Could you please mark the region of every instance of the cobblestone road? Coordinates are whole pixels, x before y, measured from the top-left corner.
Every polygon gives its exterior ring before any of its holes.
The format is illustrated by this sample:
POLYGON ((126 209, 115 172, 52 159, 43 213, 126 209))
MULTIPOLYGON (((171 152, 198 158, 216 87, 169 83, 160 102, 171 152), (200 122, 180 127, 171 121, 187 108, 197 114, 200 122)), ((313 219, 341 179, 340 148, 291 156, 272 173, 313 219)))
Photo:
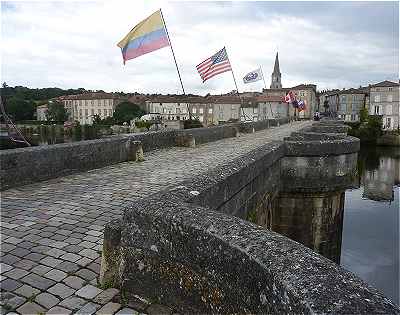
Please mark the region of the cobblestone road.
POLYGON ((159 313, 163 311, 162 306, 137 303, 125 306, 119 305, 118 290, 114 289, 101 290, 97 285, 97 277, 99 273, 103 226, 110 220, 119 216, 121 207, 131 202, 178 183, 189 177, 229 161, 257 147, 273 140, 279 140, 312 122, 297 122, 292 124, 205 144, 194 148, 173 148, 153 151, 146 153, 144 162, 138 163, 132 162, 122 163, 82 173, 15 188, 2 192, 1 201, 1 290, 2 314, 12 311, 22 314, 36 314, 40 313, 57 314, 114 314, 159 313))

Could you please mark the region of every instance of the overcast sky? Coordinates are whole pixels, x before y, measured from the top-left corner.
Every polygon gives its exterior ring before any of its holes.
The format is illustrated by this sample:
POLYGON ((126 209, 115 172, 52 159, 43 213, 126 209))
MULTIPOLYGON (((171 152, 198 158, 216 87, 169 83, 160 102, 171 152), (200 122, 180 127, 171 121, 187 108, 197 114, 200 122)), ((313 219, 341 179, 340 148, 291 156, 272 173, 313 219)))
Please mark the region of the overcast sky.
POLYGON ((129 1, 53 2, 1 2, 1 79, 11 86, 46 87, 101 89, 106 91, 182 93, 170 48, 166 47, 132 60, 123 65, 120 49, 116 45, 133 26, 158 9, 162 8, 187 94, 225 93, 235 88, 230 71, 202 83, 195 66, 225 46, 227 50, 240 90, 257 91, 263 89, 262 81, 251 84, 243 84, 242 76, 261 65, 269 88, 275 55, 278 48, 283 87, 288 87, 303 83, 314 83, 319 90, 327 88, 355 87, 384 80, 399 80, 399 2, 206 2, 199 2, 133 0, 129 1))

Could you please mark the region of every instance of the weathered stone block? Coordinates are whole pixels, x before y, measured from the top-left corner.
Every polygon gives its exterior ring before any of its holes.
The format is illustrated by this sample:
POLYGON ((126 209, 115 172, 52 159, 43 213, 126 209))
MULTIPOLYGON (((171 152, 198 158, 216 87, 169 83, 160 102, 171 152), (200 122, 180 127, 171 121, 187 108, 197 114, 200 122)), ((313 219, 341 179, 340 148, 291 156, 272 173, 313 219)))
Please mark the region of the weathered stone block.
POLYGON ((102 256, 100 273, 99 280, 100 284, 105 288, 114 287, 119 287, 120 283, 119 274, 119 268, 121 255, 120 251, 121 239, 121 220, 113 220, 106 225, 104 231, 104 236, 102 256))

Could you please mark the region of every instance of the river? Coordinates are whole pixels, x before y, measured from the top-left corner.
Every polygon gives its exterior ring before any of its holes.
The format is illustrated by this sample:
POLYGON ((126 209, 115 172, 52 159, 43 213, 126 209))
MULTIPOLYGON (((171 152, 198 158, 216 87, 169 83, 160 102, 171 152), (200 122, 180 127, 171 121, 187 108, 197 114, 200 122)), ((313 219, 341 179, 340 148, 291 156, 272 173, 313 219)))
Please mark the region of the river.
POLYGON ((346 190, 345 198, 341 253, 340 265, 353 272, 361 278, 378 289, 399 305, 399 215, 400 175, 400 148, 390 147, 362 147, 358 157, 359 188, 346 190))

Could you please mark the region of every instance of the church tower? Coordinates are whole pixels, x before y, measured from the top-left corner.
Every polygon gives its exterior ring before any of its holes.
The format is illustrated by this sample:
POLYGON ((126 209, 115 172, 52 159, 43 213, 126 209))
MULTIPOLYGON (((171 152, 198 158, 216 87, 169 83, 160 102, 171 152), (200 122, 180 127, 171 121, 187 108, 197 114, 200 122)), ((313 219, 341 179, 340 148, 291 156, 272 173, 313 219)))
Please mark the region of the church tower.
POLYGON ((273 89, 280 89, 282 88, 281 79, 281 75, 280 71, 279 66, 278 52, 277 52, 275 60, 274 68, 273 72, 271 76, 271 84, 270 88, 273 89))

